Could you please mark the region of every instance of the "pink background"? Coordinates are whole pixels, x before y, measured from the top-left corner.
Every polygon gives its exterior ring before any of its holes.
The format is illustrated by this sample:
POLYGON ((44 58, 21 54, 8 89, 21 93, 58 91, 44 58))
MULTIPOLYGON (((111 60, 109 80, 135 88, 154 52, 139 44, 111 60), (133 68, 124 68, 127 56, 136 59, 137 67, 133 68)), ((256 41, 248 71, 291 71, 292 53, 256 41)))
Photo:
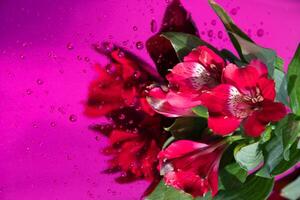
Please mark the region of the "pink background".
MULTIPOLYGON (((156 0, 129 0, 125 1, 109 0, 42 0, 0 0, 0 93, 1 97, 0 104, 0 200, 80 200, 95 199, 110 200, 127 199, 131 200, 138 199, 148 183, 141 181, 131 184, 121 185, 114 182, 115 175, 107 175, 102 173, 106 166, 107 157, 101 155, 101 150, 106 144, 106 139, 89 130, 88 125, 100 121, 86 118, 82 113, 83 109, 83 102, 86 98, 88 85, 95 75, 91 67, 92 63, 105 61, 91 49, 91 44, 105 40, 113 41, 129 49, 151 63, 145 49, 137 50, 134 44, 139 41, 144 41, 151 36, 150 23, 153 18, 159 26, 168 1, 156 0), (76 122, 69 121, 70 115, 76 115, 76 122)), ((266 1, 256 0, 247 1, 227 0, 217 1, 231 12, 238 25, 248 32, 257 43, 275 49, 288 63, 291 58, 300 39, 300 1, 294 0, 270 0, 266 1)), ((206 0, 184 0, 183 3, 191 13, 198 27, 202 37, 219 47, 228 47, 228 40, 224 32, 222 39, 217 38, 218 32, 223 30, 219 20, 214 26, 214 20, 218 19, 209 7, 206 0), (209 30, 213 30, 213 37, 208 37, 209 30)))

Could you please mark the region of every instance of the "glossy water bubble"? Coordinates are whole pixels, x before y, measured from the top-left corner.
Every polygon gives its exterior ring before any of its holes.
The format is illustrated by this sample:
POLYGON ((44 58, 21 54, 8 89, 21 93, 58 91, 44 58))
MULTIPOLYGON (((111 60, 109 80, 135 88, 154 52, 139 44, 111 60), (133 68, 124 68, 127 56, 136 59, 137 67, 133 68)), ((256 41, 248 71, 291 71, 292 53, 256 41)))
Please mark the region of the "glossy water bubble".
POLYGON ((40 79, 36 79, 38 80, 36 81, 38 85, 41 85, 45 82, 44 81, 40 79))
POLYGON ((156 20, 152 19, 150 25, 152 34, 153 32, 154 34, 157 30, 157 25, 156 20))
POLYGON ((69 117, 69 120, 72 122, 76 122, 77 120, 77 116, 73 114, 72 113, 69 117))
POLYGON ((257 35, 258 37, 262 37, 264 34, 264 30, 262 29, 258 29, 257 31, 257 35))
POLYGON ((137 42, 136 43, 136 48, 140 50, 144 48, 144 46, 143 42, 139 41, 137 42))

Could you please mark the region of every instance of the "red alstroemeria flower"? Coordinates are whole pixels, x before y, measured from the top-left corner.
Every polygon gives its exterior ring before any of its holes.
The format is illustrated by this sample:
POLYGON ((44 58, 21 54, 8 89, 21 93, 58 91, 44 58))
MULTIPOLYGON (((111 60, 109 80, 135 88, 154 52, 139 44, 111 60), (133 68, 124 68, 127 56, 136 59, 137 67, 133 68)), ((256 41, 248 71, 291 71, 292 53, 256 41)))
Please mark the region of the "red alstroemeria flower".
MULTIPOLYGON (((146 71, 147 66, 140 66, 144 64, 139 62, 138 62, 132 58, 126 53, 120 50, 119 48, 108 53, 108 57, 112 60, 106 67, 102 67, 99 65, 94 65, 98 73, 98 78, 91 83, 89 87, 89 91, 87 105, 85 111, 86 115, 92 117, 96 117, 105 115, 109 113, 114 110, 121 108, 119 107, 133 106, 137 105, 141 106, 145 106, 145 96, 143 93, 145 86, 151 83, 151 81, 157 80, 157 77, 146 71)), ((154 110, 148 108, 149 114, 154 114, 154 110)))
POLYGON ((132 175, 135 178, 143 178, 149 180, 154 180, 158 175, 156 169, 158 162, 157 156, 160 151, 163 144, 165 140, 167 135, 162 134, 161 119, 158 115, 155 117, 145 117, 140 124, 138 129, 127 130, 114 129, 109 136, 109 138, 111 145, 110 147, 106 148, 105 153, 113 156, 112 160, 110 160, 110 169, 117 169, 121 170, 124 174, 122 176, 124 181, 127 175, 130 179, 132 175))
POLYGON ((191 114, 190 109, 201 104, 200 96, 202 90, 206 90, 212 88, 221 83, 221 75, 225 65, 225 61, 212 50, 205 46, 199 46, 184 58, 184 62, 177 64, 166 77, 169 82, 170 87, 165 92, 159 87, 154 87, 149 93, 149 102, 156 111, 169 117, 186 116, 191 114))
POLYGON ((224 141, 212 145, 186 140, 180 140, 173 143, 165 149, 159 153, 159 168, 162 175, 164 175, 164 180, 166 184, 191 194, 194 196, 204 196, 210 190, 213 196, 218 192, 218 170, 221 157, 227 145, 224 141))
POLYGON ((239 127, 240 123, 242 123, 246 134, 253 137, 258 137, 265 130, 265 126, 270 122, 276 122, 283 118, 286 114, 286 108, 282 103, 274 102, 276 93, 275 90, 275 82, 268 78, 268 74, 267 67, 261 62, 257 60, 253 60, 250 64, 245 67, 238 68, 235 64, 230 64, 224 69, 223 78, 224 83, 216 87, 212 90, 204 93, 201 97, 203 105, 207 107, 209 112, 208 126, 216 133, 222 135, 229 134, 239 127))

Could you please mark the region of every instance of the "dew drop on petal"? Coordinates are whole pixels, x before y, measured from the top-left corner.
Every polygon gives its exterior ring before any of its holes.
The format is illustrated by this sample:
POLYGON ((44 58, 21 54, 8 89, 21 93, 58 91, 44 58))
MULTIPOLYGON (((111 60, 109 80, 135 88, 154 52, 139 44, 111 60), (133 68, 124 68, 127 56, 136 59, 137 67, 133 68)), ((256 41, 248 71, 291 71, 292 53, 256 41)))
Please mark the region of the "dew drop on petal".
POLYGON ((140 50, 144 48, 144 46, 143 42, 139 41, 136 43, 136 48, 140 50))
POLYGON ((110 42, 104 42, 102 46, 103 46, 104 50, 110 52, 108 51, 112 51, 114 49, 114 45, 110 42))
POLYGON ((133 26, 133 30, 136 31, 138 30, 137 26, 133 26))
POLYGON ((69 120, 72 122, 76 122, 77 120, 77 116, 73 114, 72 113, 69 117, 69 120))
POLYGON ((119 51, 118 53, 118 57, 122 58, 122 57, 126 56, 125 55, 123 51, 119 51))
POLYGON ((118 118, 121 120, 123 120, 127 117, 123 114, 124 113, 120 114, 118 118))

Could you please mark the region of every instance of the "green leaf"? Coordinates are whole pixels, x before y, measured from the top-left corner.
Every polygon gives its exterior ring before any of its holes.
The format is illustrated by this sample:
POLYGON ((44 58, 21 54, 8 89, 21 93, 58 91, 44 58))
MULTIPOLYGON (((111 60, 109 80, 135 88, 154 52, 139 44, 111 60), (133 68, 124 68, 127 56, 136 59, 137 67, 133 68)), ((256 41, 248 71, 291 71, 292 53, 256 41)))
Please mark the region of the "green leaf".
POLYGON ((297 120, 295 115, 293 114, 289 114, 277 124, 275 131, 276 136, 283 138, 282 139, 283 149, 283 153, 284 159, 288 161, 289 159, 289 150, 293 144, 294 144, 297 139, 298 135, 300 132, 300 121, 297 120))
POLYGON ((297 147, 297 143, 294 143, 292 147, 290 149, 290 156, 289 161, 282 159, 280 163, 272 170, 271 175, 274 176, 281 174, 297 164, 300 160, 300 151, 297 147))
POLYGON ((263 162, 263 156, 262 151, 261 151, 259 146, 259 142, 257 142, 240 148, 234 156, 237 162, 240 166, 248 171, 250 171, 256 168, 259 164, 263 162))
POLYGON ((271 140, 265 144, 263 148, 264 160, 264 165, 256 174, 259 176, 268 178, 272 177, 271 174, 271 173, 280 162, 282 161, 283 157, 283 143, 281 138, 276 136, 273 136, 271 140))
POLYGON ((167 33, 163 33, 162 36, 169 40, 171 43, 180 61, 182 61, 184 57, 185 56, 192 51, 192 50, 200 45, 202 45, 207 44, 199 38, 194 35, 189 34, 185 33, 173 32, 165 32, 167 33))
POLYGON ((284 71, 283 67, 284 63, 283 59, 279 57, 276 57, 275 60, 274 65, 276 70, 277 69, 281 71, 284 71))
POLYGON ((239 181, 243 183, 245 182, 248 175, 247 171, 240 167, 241 166, 237 163, 232 163, 228 165, 224 168, 229 174, 230 174, 236 177, 239 181))
POLYGON ((233 21, 223 8, 219 5, 213 0, 209 0, 209 2, 211 6, 219 17, 224 25, 235 48, 240 56, 240 59, 241 57, 242 61, 246 61, 245 60, 242 53, 240 44, 239 43, 236 39, 234 35, 230 34, 233 33, 235 33, 244 39, 248 41, 253 42, 250 37, 249 37, 240 29, 235 25, 233 21))
POLYGON ((169 186, 166 186, 164 182, 162 180, 155 189, 150 195, 145 198, 145 200, 193 200, 194 198, 190 195, 182 191, 181 191, 169 186))
POLYGON ((202 106, 196 106, 198 107, 194 107, 192 110, 197 116, 205 118, 208 118, 208 112, 207 108, 206 108, 202 106))
POLYGON ((179 117, 181 118, 177 118, 173 124, 169 127, 164 129, 167 131, 170 131, 173 136, 177 139, 200 139, 201 135, 203 131, 207 126, 207 122, 206 119, 197 117, 179 117))
POLYGON ((275 176, 284 172, 290 168, 298 162, 300 158, 300 151, 297 147, 297 141, 299 126, 298 121, 295 121, 295 115, 290 114, 280 121, 275 129, 275 134, 273 134, 271 140, 263 144, 264 166, 256 173, 258 176, 270 178, 275 176))
POLYGON ((299 176, 296 180, 289 184, 285 187, 283 188, 281 192, 281 196, 285 197, 286 198, 291 200, 295 200, 300 199, 300 189, 299 191, 300 185, 300 178, 299 176))
POLYGON ((218 195, 213 199, 218 200, 262 200, 267 199, 267 198, 271 192, 274 184, 274 180, 260 177, 252 175, 248 177, 245 183, 240 183, 240 185, 236 187, 231 189, 223 190, 219 191, 218 195))
POLYGON ((163 145, 162 148, 163 149, 167 148, 170 144, 176 140, 174 136, 172 136, 168 138, 163 145))
POLYGON ((277 69, 274 69, 274 73, 273 78, 275 82, 276 96, 276 100, 281 102, 285 104, 285 105, 289 105, 288 100, 287 83, 286 74, 283 72, 277 69))
POLYGON ((287 76, 288 84, 287 88, 290 99, 290 106, 294 114, 300 115, 300 43, 297 48, 296 52, 290 64, 289 64, 287 76))

